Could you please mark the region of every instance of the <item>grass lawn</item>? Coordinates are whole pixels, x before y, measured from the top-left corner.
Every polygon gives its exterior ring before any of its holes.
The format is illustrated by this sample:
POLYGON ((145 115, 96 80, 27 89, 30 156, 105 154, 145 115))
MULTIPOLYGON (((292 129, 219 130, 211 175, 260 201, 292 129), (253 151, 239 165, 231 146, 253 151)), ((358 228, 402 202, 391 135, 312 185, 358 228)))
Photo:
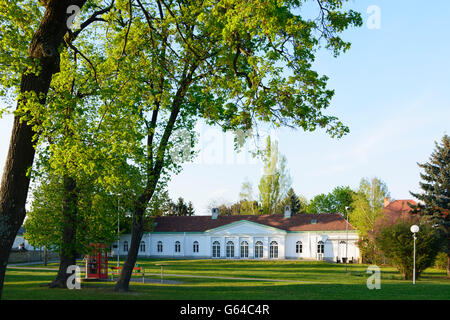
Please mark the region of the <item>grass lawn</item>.
MULTIPOLYGON (((114 282, 106 283, 82 283, 82 290, 71 290, 51 289, 39 286, 51 281, 56 276, 57 264, 50 264, 46 267, 51 270, 39 270, 43 265, 29 266, 25 268, 7 268, 3 299, 186 299, 190 300, 215 299, 237 299, 241 300, 256 299, 367 299, 450 299, 450 280, 445 278, 445 271, 429 268, 414 285, 409 281, 401 280, 401 276, 394 268, 382 267, 380 290, 369 290, 366 285, 368 274, 366 274, 367 265, 348 265, 348 272, 345 273, 345 265, 320 262, 289 260, 271 261, 237 260, 174 260, 139 259, 138 264, 145 268, 146 274, 155 273, 148 278, 159 279, 160 267, 154 264, 161 263, 169 264, 164 268, 164 279, 180 281, 180 284, 152 283, 130 283, 131 293, 117 293, 113 291, 114 282), (235 280, 227 279, 207 278, 208 277, 246 278, 235 280), (267 279, 262 281, 249 280, 252 278, 267 279), (195 277, 180 277, 176 275, 190 275, 195 277)), ((117 261, 111 260, 110 265, 115 266, 117 261)))

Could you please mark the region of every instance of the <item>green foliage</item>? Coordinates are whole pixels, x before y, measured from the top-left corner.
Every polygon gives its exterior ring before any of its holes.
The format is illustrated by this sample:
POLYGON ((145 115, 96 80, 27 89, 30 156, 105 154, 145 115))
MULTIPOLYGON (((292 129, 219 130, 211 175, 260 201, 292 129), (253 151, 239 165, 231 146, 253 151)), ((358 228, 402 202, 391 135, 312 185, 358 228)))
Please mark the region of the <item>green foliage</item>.
MULTIPOLYGON (((424 169, 424 173, 419 174, 422 180, 419 184, 423 192, 421 193, 410 193, 415 197, 421 201, 417 206, 412 206, 413 212, 430 217, 434 223, 438 224, 443 235, 446 240, 446 245, 444 249, 450 255, 450 137, 445 134, 440 143, 435 142, 435 149, 431 155, 429 161, 423 164, 419 164, 420 168, 424 169)), ((448 276, 450 276, 450 265, 447 264, 448 276)))
MULTIPOLYGON (((103 202, 94 198, 96 192, 128 195, 139 221, 154 195, 163 190, 171 174, 180 172, 182 163, 193 159, 195 142, 194 125, 200 119, 228 130, 249 129, 261 123, 299 128, 309 132, 322 127, 333 137, 341 137, 350 130, 335 117, 324 114, 335 92, 327 88, 327 77, 319 75, 312 67, 317 49, 323 44, 336 55, 348 49, 350 45, 339 37, 349 27, 363 25, 359 13, 344 10, 342 0, 320 1, 318 17, 308 18, 301 15, 301 1, 260 1, 250 3, 232 0, 223 2, 193 1, 172 3, 116 0, 110 10, 94 18, 86 30, 82 24, 66 35, 65 43, 60 49, 60 72, 53 76, 45 106, 43 96, 35 97, 29 92, 22 93, 28 97, 26 105, 20 105, 16 114, 33 126, 39 157, 35 172, 38 177, 44 167, 59 179, 66 175, 79 184, 87 181, 91 194, 81 201, 79 211, 91 212, 92 216, 80 215, 86 222, 80 222, 81 232, 103 216, 92 210, 103 202)), ((1 53, 0 58, 0 94, 13 92, 18 87, 22 70, 36 71, 27 56, 27 47, 44 9, 35 1, 21 0, 15 2, 0 0, 1 53)), ((91 0, 82 9, 80 21, 87 21, 95 11, 110 7, 110 1, 91 0)), ((272 197, 268 208, 271 212, 284 194, 282 186, 278 196, 272 197)), ((281 158, 280 167, 283 172, 284 162, 281 158)))
POLYGON ((46 246, 56 251, 60 250, 62 246, 73 245, 78 253, 88 253, 88 247, 90 243, 110 243, 116 239, 117 235, 117 206, 116 197, 110 196, 102 190, 89 184, 80 184, 78 188, 77 226, 76 243, 66 244, 62 243, 63 221, 63 213, 62 215, 63 204, 64 188, 62 178, 54 175, 50 175, 41 178, 39 185, 34 189, 31 209, 27 215, 27 219, 24 224, 26 232, 25 237, 29 243, 37 247, 46 246))
MULTIPOLYGON (((409 219, 400 219, 394 223, 384 225, 375 231, 375 244, 394 266, 398 269, 405 279, 411 279, 413 274, 413 237, 409 227, 418 221, 413 218, 409 219)), ((423 270, 433 265, 436 256, 442 248, 442 237, 439 231, 430 223, 424 220, 419 224, 420 230, 417 234, 416 247, 416 277, 419 277, 423 270)))
MULTIPOLYGON (((235 210, 239 207, 239 214, 244 215, 253 215, 260 214, 261 212, 259 203, 255 200, 253 196, 253 188, 251 182, 246 181, 242 184, 241 191, 239 194, 240 201, 236 204, 234 204, 235 210)), ((234 210, 230 210, 231 212, 234 210)))
POLYGON ((434 264, 435 267, 442 270, 446 270, 448 262, 448 256, 446 252, 439 252, 436 256, 434 264))
POLYGON ((360 238, 357 243, 360 252, 360 256, 362 261, 362 263, 376 265, 381 265, 389 263, 388 259, 386 258, 380 250, 375 244, 373 238, 364 237, 366 238, 360 238))
POLYGON ((430 157, 429 162, 418 165, 425 171, 419 175, 423 181, 419 183, 419 184, 424 193, 410 193, 425 204, 423 206, 419 206, 418 210, 423 214, 444 216, 448 216, 450 212, 450 136, 444 135, 440 144, 435 141, 435 149, 430 157))
MULTIPOLYGON (((19 88, 20 84, 21 75, 24 69, 31 66, 31 62, 28 58, 28 46, 33 35, 43 14, 42 8, 36 1, 30 0, 18 0, 14 1, 0 0, 0 7, 0 41, 0 97, 4 98, 4 94, 7 92, 12 95, 15 95, 15 90, 19 88)), ((8 104, 10 107, 14 99, 10 99, 8 104)))
POLYGON ((272 142, 269 135, 266 141, 266 147, 263 153, 264 171, 263 175, 258 186, 259 192, 259 196, 263 214, 272 214, 276 213, 280 206, 282 199, 286 196, 291 184, 291 179, 286 167, 286 158, 279 155, 278 146, 277 142, 272 142))
POLYGON ((190 202, 186 204, 183 198, 179 197, 176 203, 173 203, 171 200, 168 207, 168 211, 167 211, 162 215, 183 216, 192 216, 194 213, 194 211, 192 203, 190 202))
POLYGON ((352 196, 351 210, 349 217, 350 222, 358 231, 361 237, 366 237, 368 233, 374 229, 376 222, 381 215, 384 204, 384 198, 389 196, 388 188, 384 182, 377 178, 372 178, 371 180, 367 179, 362 179, 357 193, 352 196))
POLYGON ((333 189, 332 193, 325 194, 321 194, 316 196, 311 200, 306 209, 307 213, 337 213, 337 212, 345 214, 347 213, 346 207, 351 206, 355 192, 348 187, 341 186, 333 189))
POLYGON ((195 214, 192 202, 189 201, 188 203, 180 196, 175 203, 172 199, 171 199, 167 190, 163 190, 158 192, 154 194, 150 202, 146 211, 146 217, 169 216, 190 216, 195 214))
POLYGON ((289 206, 291 209, 291 215, 298 214, 306 207, 303 207, 304 203, 302 205, 302 200, 296 195, 293 189, 294 188, 290 188, 286 196, 281 203, 280 208, 280 212, 283 212, 285 206, 289 206))

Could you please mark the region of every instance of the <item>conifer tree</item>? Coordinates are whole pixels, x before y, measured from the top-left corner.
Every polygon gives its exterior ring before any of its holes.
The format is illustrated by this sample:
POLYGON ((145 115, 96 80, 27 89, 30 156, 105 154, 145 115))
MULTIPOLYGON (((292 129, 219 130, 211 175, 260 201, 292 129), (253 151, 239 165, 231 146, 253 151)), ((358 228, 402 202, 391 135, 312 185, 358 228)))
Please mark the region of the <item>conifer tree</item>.
POLYGON ((298 214, 303 209, 302 206, 300 198, 296 195, 293 189, 294 188, 290 188, 285 198, 282 202, 282 208, 280 208, 280 212, 282 212, 283 211, 285 206, 290 206, 291 208, 291 212, 294 216, 294 214, 298 214))
POLYGON ((440 144, 435 141, 435 149, 431 155, 428 162, 422 164, 418 163, 419 167, 425 171, 419 175, 423 181, 418 183, 423 191, 422 193, 409 192, 422 203, 412 207, 413 212, 429 216, 434 220, 435 224, 439 225, 444 237, 446 240, 445 249, 447 253, 447 276, 450 276, 450 196, 450 137, 445 134, 440 144))

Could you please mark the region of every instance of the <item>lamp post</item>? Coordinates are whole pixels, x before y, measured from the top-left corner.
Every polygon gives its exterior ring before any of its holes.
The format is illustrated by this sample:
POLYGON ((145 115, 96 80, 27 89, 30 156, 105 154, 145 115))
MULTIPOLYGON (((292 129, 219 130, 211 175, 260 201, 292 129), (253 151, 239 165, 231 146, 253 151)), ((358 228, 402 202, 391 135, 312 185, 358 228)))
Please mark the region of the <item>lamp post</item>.
POLYGON ((414 225, 412 226, 411 226, 410 230, 413 234, 414 243, 413 256, 413 284, 415 284, 416 276, 416 238, 417 240, 416 234, 419 230, 419 226, 415 225, 414 225))
POLYGON ((349 225, 348 219, 349 211, 350 207, 346 206, 345 209, 347 213, 346 226, 346 242, 345 265, 345 272, 347 272, 347 268, 348 252, 348 223, 349 225))

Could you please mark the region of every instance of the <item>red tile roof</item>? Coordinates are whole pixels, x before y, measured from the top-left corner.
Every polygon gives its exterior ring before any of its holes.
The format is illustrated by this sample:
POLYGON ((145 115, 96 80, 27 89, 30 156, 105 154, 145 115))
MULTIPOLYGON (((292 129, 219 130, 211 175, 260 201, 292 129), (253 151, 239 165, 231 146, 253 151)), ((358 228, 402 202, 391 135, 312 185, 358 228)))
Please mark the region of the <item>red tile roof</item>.
MULTIPOLYGON (((202 232, 240 221, 249 221, 263 225, 272 227, 287 231, 341 231, 346 230, 346 221, 342 215, 338 213, 332 214, 300 214, 294 215, 290 218, 285 218, 283 214, 265 215, 248 215, 220 216, 216 219, 212 219, 211 216, 169 216, 159 217, 155 219, 156 225, 154 232, 202 232), (314 225, 310 222, 314 219, 318 220, 314 225)), ((355 230, 350 224, 348 230, 355 230)))
POLYGON ((395 200, 385 207, 383 208, 383 212, 386 218, 390 220, 395 222, 396 221, 400 218, 406 218, 410 216, 410 211, 412 210, 408 203, 412 205, 417 205, 417 202, 413 200, 395 200))

